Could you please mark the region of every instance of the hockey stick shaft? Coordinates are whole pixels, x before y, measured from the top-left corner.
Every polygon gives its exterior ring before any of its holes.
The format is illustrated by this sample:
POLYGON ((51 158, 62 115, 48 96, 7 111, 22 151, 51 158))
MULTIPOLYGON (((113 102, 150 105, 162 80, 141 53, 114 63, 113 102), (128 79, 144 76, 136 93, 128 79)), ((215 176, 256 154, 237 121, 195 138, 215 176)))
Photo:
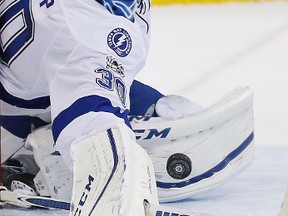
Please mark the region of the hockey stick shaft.
POLYGON ((1 185, 0 190, 0 203, 4 204, 7 203, 21 207, 29 208, 31 207, 35 207, 51 209, 60 209, 69 210, 70 208, 70 203, 65 201, 45 197, 37 196, 33 196, 10 191, 5 187, 1 185))
MULTIPOLYGON (((65 201, 45 197, 37 196, 32 196, 9 191, 6 187, 2 186, 0 188, 0 204, 8 203, 14 205, 27 208, 34 207, 50 209, 57 209, 70 210, 70 203, 65 201)), ((212 216, 212 215, 201 213, 192 212, 188 210, 173 208, 161 205, 156 205, 148 203, 145 203, 146 211, 146 216, 168 216, 166 215, 181 216, 183 215, 188 216, 212 216)), ((279 213, 278 216, 288 216, 288 187, 286 193, 283 204, 279 213)))
MULTIPOLYGON (((34 207, 50 209, 58 209, 69 210, 70 208, 70 203, 65 201, 49 198, 38 196, 32 196, 9 191, 6 187, 2 186, 0 188, 0 203, 7 203, 21 207, 30 208, 30 207, 34 207)), ((211 216, 213 215, 209 215, 200 213, 191 212, 187 210, 172 208, 160 205, 156 205, 147 203, 145 203, 146 212, 146 216, 166 216, 168 215, 179 216, 183 215, 188 216, 211 216)))

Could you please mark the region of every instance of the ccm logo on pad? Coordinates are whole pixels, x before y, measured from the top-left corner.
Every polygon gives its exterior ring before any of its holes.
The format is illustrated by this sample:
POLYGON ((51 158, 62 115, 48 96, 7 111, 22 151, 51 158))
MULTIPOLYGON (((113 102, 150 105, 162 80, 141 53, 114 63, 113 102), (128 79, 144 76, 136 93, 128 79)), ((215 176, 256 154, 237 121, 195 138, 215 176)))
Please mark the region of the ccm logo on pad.
POLYGON ((91 186, 94 180, 94 176, 93 178, 90 174, 88 177, 88 182, 82 194, 76 210, 74 216, 80 216, 82 211, 81 208, 84 207, 86 201, 88 197, 89 193, 91 190, 91 186))

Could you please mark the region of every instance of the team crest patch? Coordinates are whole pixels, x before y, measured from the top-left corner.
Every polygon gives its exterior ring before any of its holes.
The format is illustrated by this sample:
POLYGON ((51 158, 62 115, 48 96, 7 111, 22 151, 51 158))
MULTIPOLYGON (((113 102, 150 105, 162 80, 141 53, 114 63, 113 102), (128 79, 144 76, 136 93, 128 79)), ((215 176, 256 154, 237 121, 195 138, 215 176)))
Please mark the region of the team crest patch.
POLYGON ((132 40, 129 34, 125 29, 121 28, 116 28, 110 32, 107 38, 107 43, 108 45, 118 56, 122 57, 126 57, 130 52, 132 48, 132 40))

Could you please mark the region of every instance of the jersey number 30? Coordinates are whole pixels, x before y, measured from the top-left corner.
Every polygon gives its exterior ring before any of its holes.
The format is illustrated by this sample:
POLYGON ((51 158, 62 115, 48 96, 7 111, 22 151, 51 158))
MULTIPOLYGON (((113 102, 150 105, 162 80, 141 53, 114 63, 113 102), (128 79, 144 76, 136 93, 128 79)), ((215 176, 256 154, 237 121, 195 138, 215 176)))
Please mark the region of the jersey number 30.
POLYGON ((0 15, 1 42, 1 61, 8 66, 10 66, 12 62, 16 59, 34 39, 34 30, 35 26, 31 8, 31 0, 0 0, 0 6, 1 10, 0 15))
POLYGON ((100 68, 98 69, 96 69, 95 72, 99 74, 102 74, 101 78, 96 78, 96 83, 101 87, 107 90, 112 91, 116 90, 116 92, 123 106, 126 107, 126 98, 127 92, 125 84, 120 77, 115 77, 112 72, 106 69, 100 68))

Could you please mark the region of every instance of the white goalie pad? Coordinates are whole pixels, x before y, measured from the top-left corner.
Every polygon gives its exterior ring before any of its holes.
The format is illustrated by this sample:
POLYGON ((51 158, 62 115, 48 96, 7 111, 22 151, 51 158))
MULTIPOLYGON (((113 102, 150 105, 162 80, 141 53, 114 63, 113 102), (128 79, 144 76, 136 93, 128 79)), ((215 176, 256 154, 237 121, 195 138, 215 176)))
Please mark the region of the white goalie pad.
POLYGON ((26 139, 24 147, 29 150, 32 150, 35 161, 38 166, 40 170, 34 179, 34 182, 36 190, 41 196, 50 196, 54 198, 61 199, 66 201, 70 201, 71 197, 72 179, 72 174, 64 162, 63 158, 55 148, 54 142, 52 136, 51 125, 47 125, 34 130, 26 139))
POLYGON ((70 215, 89 215, 94 216, 98 215, 113 216, 135 216, 133 215, 145 216, 144 201, 146 200, 150 203, 159 204, 158 200, 157 193, 155 176, 152 163, 146 152, 134 141, 130 139, 124 124, 100 133, 93 134, 72 144, 72 150, 74 181, 72 204, 72 211, 70 215))
POLYGON ((154 166, 157 182, 159 200, 163 202, 168 201, 173 201, 186 198, 209 190, 217 186, 222 184, 241 171, 250 164, 253 159, 254 130, 253 117, 253 93, 251 89, 247 87, 239 87, 228 94, 209 107, 200 110, 190 115, 174 120, 169 120, 159 117, 152 118, 132 117, 131 120, 132 128, 136 135, 137 141, 148 153, 152 160, 154 166))

